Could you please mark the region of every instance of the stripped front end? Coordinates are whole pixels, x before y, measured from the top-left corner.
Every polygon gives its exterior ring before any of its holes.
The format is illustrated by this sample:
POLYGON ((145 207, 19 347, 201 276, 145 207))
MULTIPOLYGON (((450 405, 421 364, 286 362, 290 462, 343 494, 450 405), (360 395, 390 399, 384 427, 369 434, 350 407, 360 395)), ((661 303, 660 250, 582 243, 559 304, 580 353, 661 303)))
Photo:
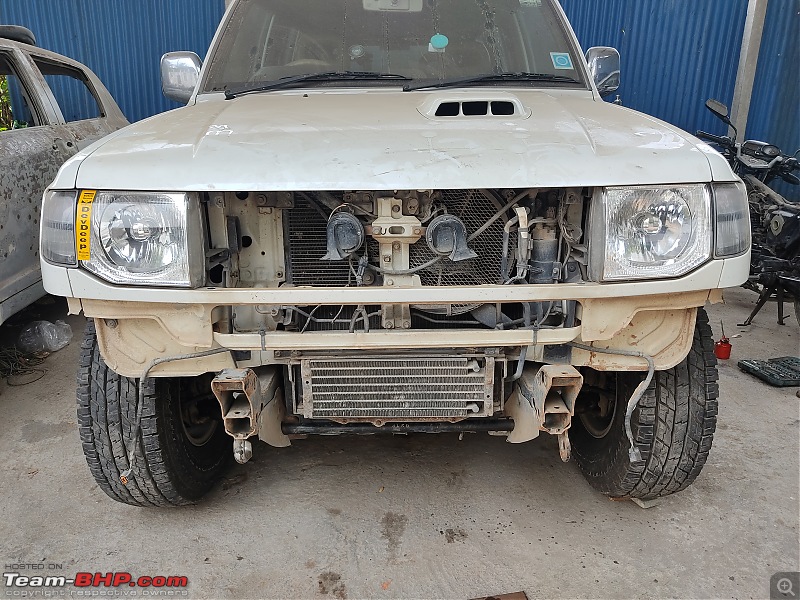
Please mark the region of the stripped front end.
POLYGON ((50 246, 42 248, 49 280, 70 285, 71 307, 95 318, 99 346, 110 369, 129 377, 217 375, 212 385, 240 461, 250 458, 249 438, 258 437, 275 446, 288 445, 291 436, 319 433, 486 431, 507 435, 511 442, 529 441, 543 431, 559 436, 562 458, 569 458, 568 431, 581 389, 588 398, 608 371, 668 369, 680 362, 691 348, 697 306, 719 299, 719 289, 736 277, 746 256, 746 208, 736 205, 737 184, 608 188, 265 192, 162 194, 100 192, 50 193, 50 246), (70 202, 77 203, 76 247, 61 233, 69 222, 70 202), (722 220, 741 240, 713 238, 713 224, 722 220))

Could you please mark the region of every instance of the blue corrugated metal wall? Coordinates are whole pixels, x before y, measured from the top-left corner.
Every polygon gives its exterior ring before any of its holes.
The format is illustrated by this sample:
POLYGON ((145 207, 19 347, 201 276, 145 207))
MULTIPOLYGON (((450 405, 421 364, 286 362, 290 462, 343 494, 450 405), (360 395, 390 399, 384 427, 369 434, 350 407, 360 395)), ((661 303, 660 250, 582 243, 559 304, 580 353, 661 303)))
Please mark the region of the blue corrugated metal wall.
MULTIPOLYGON (((747 129, 747 137, 770 142, 780 147, 785 152, 792 154, 800 147, 800 64, 800 0, 773 0, 769 3, 753 94, 747 129)), ((783 182, 778 182, 773 185, 779 192, 792 199, 800 199, 800 188, 783 182)))
MULTIPOLYGON (((726 128, 704 108, 705 100, 713 97, 731 106, 747 9, 748 0, 560 0, 583 47, 611 45, 618 48, 622 56, 622 85, 619 92, 625 105, 660 118, 691 132, 699 129, 719 134, 725 133, 726 128)), ((747 129, 744 133, 747 138, 761 139, 777 145, 790 154, 800 147, 800 86, 797 73, 800 62, 800 0, 770 0, 768 7, 747 129)), ((782 183, 775 184, 780 192, 792 198, 800 198, 800 188, 782 183)))
POLYGON ((704 108, 705 99, 713 97, 731 105, 747 8, 747 0, 605 0, 601 3, 590 0, 560 0, 584 49, 593 46, 615 46, 622 55, 622 85, 619 92, 625 105, 665 120, 689 131, 700 129, 719 131, 719 123, 704 108))
POLYGON ((24 25, 33 30, 39 46, 71 57, 89 66, 105 83, 129 120, 135 121, 178 106, 164 98, 160 90, 159 60, 164 53, 177 50, 191 50, 203 57, 224 11, 224 0, 0 0, 0 23, 24 25))

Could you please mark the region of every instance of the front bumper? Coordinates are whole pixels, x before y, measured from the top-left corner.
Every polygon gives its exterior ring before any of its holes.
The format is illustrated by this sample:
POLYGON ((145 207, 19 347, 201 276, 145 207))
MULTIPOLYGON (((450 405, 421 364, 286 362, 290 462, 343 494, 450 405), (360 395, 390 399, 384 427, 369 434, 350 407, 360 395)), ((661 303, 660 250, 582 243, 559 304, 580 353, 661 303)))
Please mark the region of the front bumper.
MULTIPOLYGON (((159 365, 150 372, 155 376, 188 376, 230 368, 289 363, 304 353, 338 355, 343 349, 403 353, 432 350, 497 348, 511 358, 527 347, 527 361, 544 361, 546 347, 566 344, 573 341, 608 349, 632 349, 653 356, 658 370, 671 368, 682 360, 691 346, 696 308, 721 299, 721 288, 742 284, 749 269, 749 255, 711 262, 681 279, 608 284, 583 283, 573 284, 504 286, 395 288, 389 287, 359 288, 198 289, 189 291, 122 288, 107 284, 79 270, 44 266, 47 291, 70 297, 70 310, 95 318, 101 351, 110 368, 123 375, 136 378, 153 359, 179 356, 217 347, 243 352, 220 354, 199 359, 179 360, 159 365), (576 300, 579 304, 579 323, 576 327, 536 330, 447 329, 379 330, 353 333, 334 331, 296 333, 284 331, 228 333, 215 326, 226 314, 224 306, 258 306, 260 311, 283 305, 419 304, 538 302, 553 300, 576 300)), ((600 370, 643 370, 647 367, 641 359, 571 349, 567 362, 600 370)))

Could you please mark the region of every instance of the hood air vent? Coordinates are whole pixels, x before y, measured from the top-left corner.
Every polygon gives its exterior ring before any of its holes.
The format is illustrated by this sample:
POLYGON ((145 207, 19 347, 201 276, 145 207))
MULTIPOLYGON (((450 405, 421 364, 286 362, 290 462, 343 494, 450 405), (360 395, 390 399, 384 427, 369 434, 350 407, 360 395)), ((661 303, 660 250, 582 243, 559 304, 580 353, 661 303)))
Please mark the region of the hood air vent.
POLYGON ((516 112, 516 108, 513 102, 496 100, 497 101, 475 101, 453 102, 442 102, 438 107, 434 113, 436 117, 481 116, 513 116, 516 112))
POLYGON ((480 118, 528 119, 532 113, 525 107, 517 96, 506 92, 491 92, 487 90, 480 94, 462 93, 430 94, 417 110, 428 119, 444 120, 473 117, 480 118))

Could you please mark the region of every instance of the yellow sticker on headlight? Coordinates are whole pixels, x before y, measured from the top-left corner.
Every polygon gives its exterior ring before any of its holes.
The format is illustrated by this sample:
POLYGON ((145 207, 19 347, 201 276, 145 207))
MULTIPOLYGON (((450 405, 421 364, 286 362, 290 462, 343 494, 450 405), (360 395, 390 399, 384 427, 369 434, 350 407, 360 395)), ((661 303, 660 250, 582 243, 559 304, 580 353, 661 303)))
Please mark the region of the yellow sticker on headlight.
POLYGON ((78 201, 76 224, 76 239, 77 259, 80 261, 87 261, 91 259, 90 243, 91 235, 91 222, 92 204, 96 196, 97 192, 93 190, 85 190, 81 192, 78 201))

